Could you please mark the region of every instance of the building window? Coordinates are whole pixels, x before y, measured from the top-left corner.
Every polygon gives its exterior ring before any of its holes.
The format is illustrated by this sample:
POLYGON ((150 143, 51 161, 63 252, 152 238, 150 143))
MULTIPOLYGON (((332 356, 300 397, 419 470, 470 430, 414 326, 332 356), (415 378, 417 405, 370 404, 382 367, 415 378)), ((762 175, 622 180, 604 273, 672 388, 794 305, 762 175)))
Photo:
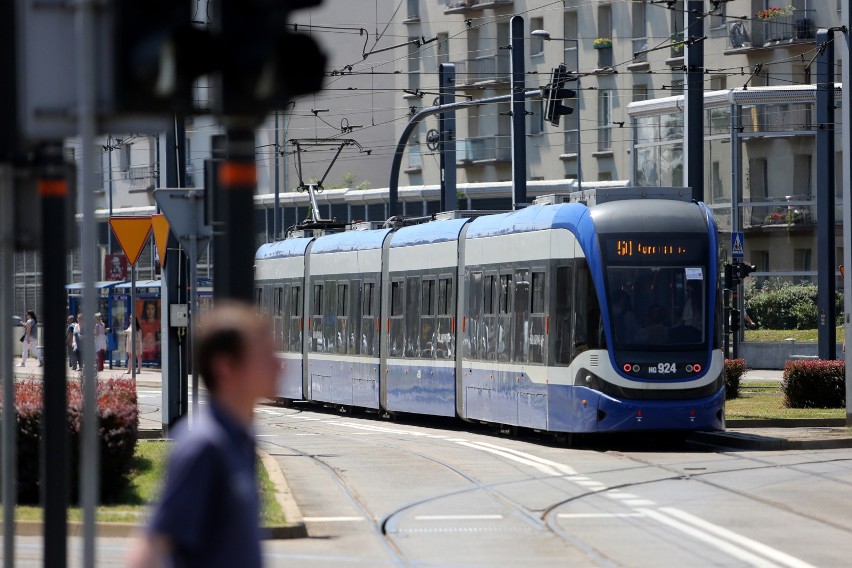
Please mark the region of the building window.
POLYGON ((412 20, 419 19, 420 16, 419 11, 419 4, 420 0, 408 0, 407 5, 407 19, 412 20))
POLYGON ((794 249, 794 270, 797 271, 807 272, 811 271, 811 249, 794 249))
POLYGON ((436 51, 437 61, 438 65, 445 63, 449 63, 449 37, 447 32, 441 32, 437 34, 436 51))
POLYGON ((727 89, 727 82, 725 76, 721 76, 719 77, 712 77, 710 80, 710 90, 723 90, 727 89))
POLYGON ((799 195, 811 196, 811 178, 812 174, 811 167, 812 163, 810 154, 799 154, 794 156, 794 178, 793 193, 799 195))
MULTIPOLYGON (((543 55, 544 51, 544 38, 531 36, 530 41, 530 56, 534 56, 543 55)), ((530 19, 530 30, 540 30, 544 28, 544 20, 540 17, 534 17, 530 19)))
POLYGON ((544 101, 531 101, 530 106, 531 116, 529 116, 529 130, 531 135, 541 135, 544 131, 544 111, 545 113, 544 105, 545 105, 544 101))
POLYGON ((612 104, 612 91, 606 90, 601 90, 598 94, 598 150, 607 150, 611 149, 612 104))
POLYGON ((612 39, 612 9, 610 4, 603 4, 598 7, 598 19, 597 26, 598 24, 597 38, 607 38, 612 39))
MULTIPOLYGON (((632 9, 632 21, 633 53, 640 52, 648 49, 648 45, 646 29, 646 4, 645 0, 639 0, 631 3, 632 9)), ((634 58, 635 62, 647 61, 647 54, 643 53, 634 58)))
POLYGON ((419 53, 420 48, 417 42, 418 42, 419 38, 415 37, 409 37, 409 42, 414 42, 409 45, 408 60, 408 85, 409 89, 414 90, 419 89, 420 85, 419 66, 420 68, 419 53))
POLYGON ((119 147, 120 159, 120 166, 123 171, 128 171, 132 164, 131 158, 131 154, 132 144, 123 144, 119 147))
POLYGON ((576 11, 565 11, 563 18, 563 37, 567 39, 564 42, 564 52, 563 59, 569 71, 575 71, 579 69, 578 48, 578 41, 572 38, 578 38, 578 20, 576 11))
POLYGON ((632 90, 632 102, 643 101, 648 99, 648 85, 633 85, 632 90))
POLYGON ((710 28, 715 29, 723 28, 727 25, 726 8, 727 2, 719 2, 718 4, 710 5, 714 8, 712 11, 712 15, 710 19, 710 28))
MULTIPOLYGON (((684 1, 678 0, 674 4, 670 12, 670 25, 671 39, 673 42, 682 41, 684 38, 684 1)), ((682 57, 684 52, 684 47, 682 43, 671 48, 671 57, 682 57)))

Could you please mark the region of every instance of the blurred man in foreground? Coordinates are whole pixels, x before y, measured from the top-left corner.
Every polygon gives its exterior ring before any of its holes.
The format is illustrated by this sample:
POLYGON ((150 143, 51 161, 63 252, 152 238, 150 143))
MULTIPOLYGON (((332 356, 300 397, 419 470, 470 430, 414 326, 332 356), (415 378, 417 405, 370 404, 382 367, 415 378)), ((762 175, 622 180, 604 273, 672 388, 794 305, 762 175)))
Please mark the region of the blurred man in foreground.
POLYGON ((193 420, 191 429, 186 429, 186 420, 177 430, 175 447, 169 461, 164 487, 145 534, 132 554, 130 564, 135 567, 184 566, 222 566, 248 568, 261 565, 258 492, 257 488, 255 443, 252 425, 254 408, 258 399, 275 396, 280 364, 275 355, 272 331, 268 321, 259 317, 250 305, 239 303, 227 303, 216 307, 198 326, 195 361, 209 394, 209 401, 193 420))

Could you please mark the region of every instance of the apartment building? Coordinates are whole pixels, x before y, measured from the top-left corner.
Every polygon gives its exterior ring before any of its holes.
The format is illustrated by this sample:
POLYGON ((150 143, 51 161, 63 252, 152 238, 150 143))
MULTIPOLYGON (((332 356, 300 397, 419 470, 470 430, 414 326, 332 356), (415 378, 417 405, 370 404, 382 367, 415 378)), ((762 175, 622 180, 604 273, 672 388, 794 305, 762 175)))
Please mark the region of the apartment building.
MULTIPOLYGON (((569 103, 575 109, 557 128, 544 121, 540 101, 527 102, 527 179, 577 178, 579 171, 586 180, 632 179, 631 131, 627 105, 632 102, 678 94, 683 91, 683 55, 684 3, 638 1, 556 2, 549 0, 407 0, 408 17, 397 27, 401 36, 436 40, 410 52, 406 62, 399 62, 397 88, 411 91, 401 95, 408 104, 419 107, 432 105, 434 96, 416 96, 410 92, 438 90, 437 64, 455 63, 459 95, 479 98, 509 93, 509 19, 517 13, 525 18, 524 48, 527 89, 546 85, 553 67, 563 62, 581 78, 572 85, 579 95, 569 103)), ((751 86, 806 84, 813 82, 807 63, 815 51, 815 29, 839 24, 839 2, 820 0, 795 0, 777 5, 771 0, 735 0, 717 3, 705 2, 704 36, 706 91, 751 86)), ((457 112, 458 181, 477 182, 503 181, 511 178, 509 105, 494 105, 457 112)), ((425 144, 428 131, 437 128, 437 118, 427 122, 410 141, 404 184, 436 183, 440 179, 437 159, 425 144)))

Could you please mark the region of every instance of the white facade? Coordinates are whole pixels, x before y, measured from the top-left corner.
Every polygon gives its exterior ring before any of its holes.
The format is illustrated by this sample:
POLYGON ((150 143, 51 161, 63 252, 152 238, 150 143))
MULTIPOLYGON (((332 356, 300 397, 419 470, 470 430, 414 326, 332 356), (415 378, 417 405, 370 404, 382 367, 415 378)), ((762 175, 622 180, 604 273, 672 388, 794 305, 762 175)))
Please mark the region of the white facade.
MULTIPOLYGON (((582 76, 578 83, 567 84, 580 95, 567 103, 575 109, 557 128, 543 122, 540 103, 529 101, 526 130, 528 179, 576 178, 578 171, 578 148, 583 180, 629 179, 631 174, 629 102, 682 93, 684 46, 667 47, 634 57, 637 51, 670 45, 683 37, 683 1, 668 4, 643 1, 594 2, 534 0, 410 0, 420 15, 397 26, 399 36, 441 38, 412 54, 407 61, 397 61, 397 88, 437 89, 437 63, 455 62, 461 92, 479 98, 508 93, 509 19, 516 13, 525 18, 526 89, 547 85, 552 68, 563 62, 582 76), (550 41, 532 35, 533 30, 550 31, 550 41)), ((705 91, 742 87, 760 63, 763 67, 750 78, 749 87, 813 83, 806 64, 816 53, 815 33, 818 28, 840 25, 839 3, 822 0, 794 0, 789 6, 763 0, 732 0, 704 19, 705 42, 705 91), (771 7, 783 8, 771 17, 757 17, 758 13, 771 7)), ((505 181, 511 178, 509 104, 457 112, 459 182, 505 181)), ((410 144, 401 185, 439 182, 438 158, 425 145, 426 130, 437 128, 437 119, 430 119, 410 144)), ((416 98, 404 94, 409 105, 429 106, 433 97, 416 98)))

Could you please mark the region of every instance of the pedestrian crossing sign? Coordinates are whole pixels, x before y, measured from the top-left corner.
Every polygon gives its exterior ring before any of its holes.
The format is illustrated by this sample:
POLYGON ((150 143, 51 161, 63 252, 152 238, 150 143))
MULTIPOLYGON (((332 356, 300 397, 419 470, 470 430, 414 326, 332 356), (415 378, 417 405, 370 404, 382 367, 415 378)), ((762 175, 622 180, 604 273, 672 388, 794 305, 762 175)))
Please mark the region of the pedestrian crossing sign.
POLYGON ((732 232, 732 258, 736 258, 740 259, 744 258, 744 232, 732 232))

